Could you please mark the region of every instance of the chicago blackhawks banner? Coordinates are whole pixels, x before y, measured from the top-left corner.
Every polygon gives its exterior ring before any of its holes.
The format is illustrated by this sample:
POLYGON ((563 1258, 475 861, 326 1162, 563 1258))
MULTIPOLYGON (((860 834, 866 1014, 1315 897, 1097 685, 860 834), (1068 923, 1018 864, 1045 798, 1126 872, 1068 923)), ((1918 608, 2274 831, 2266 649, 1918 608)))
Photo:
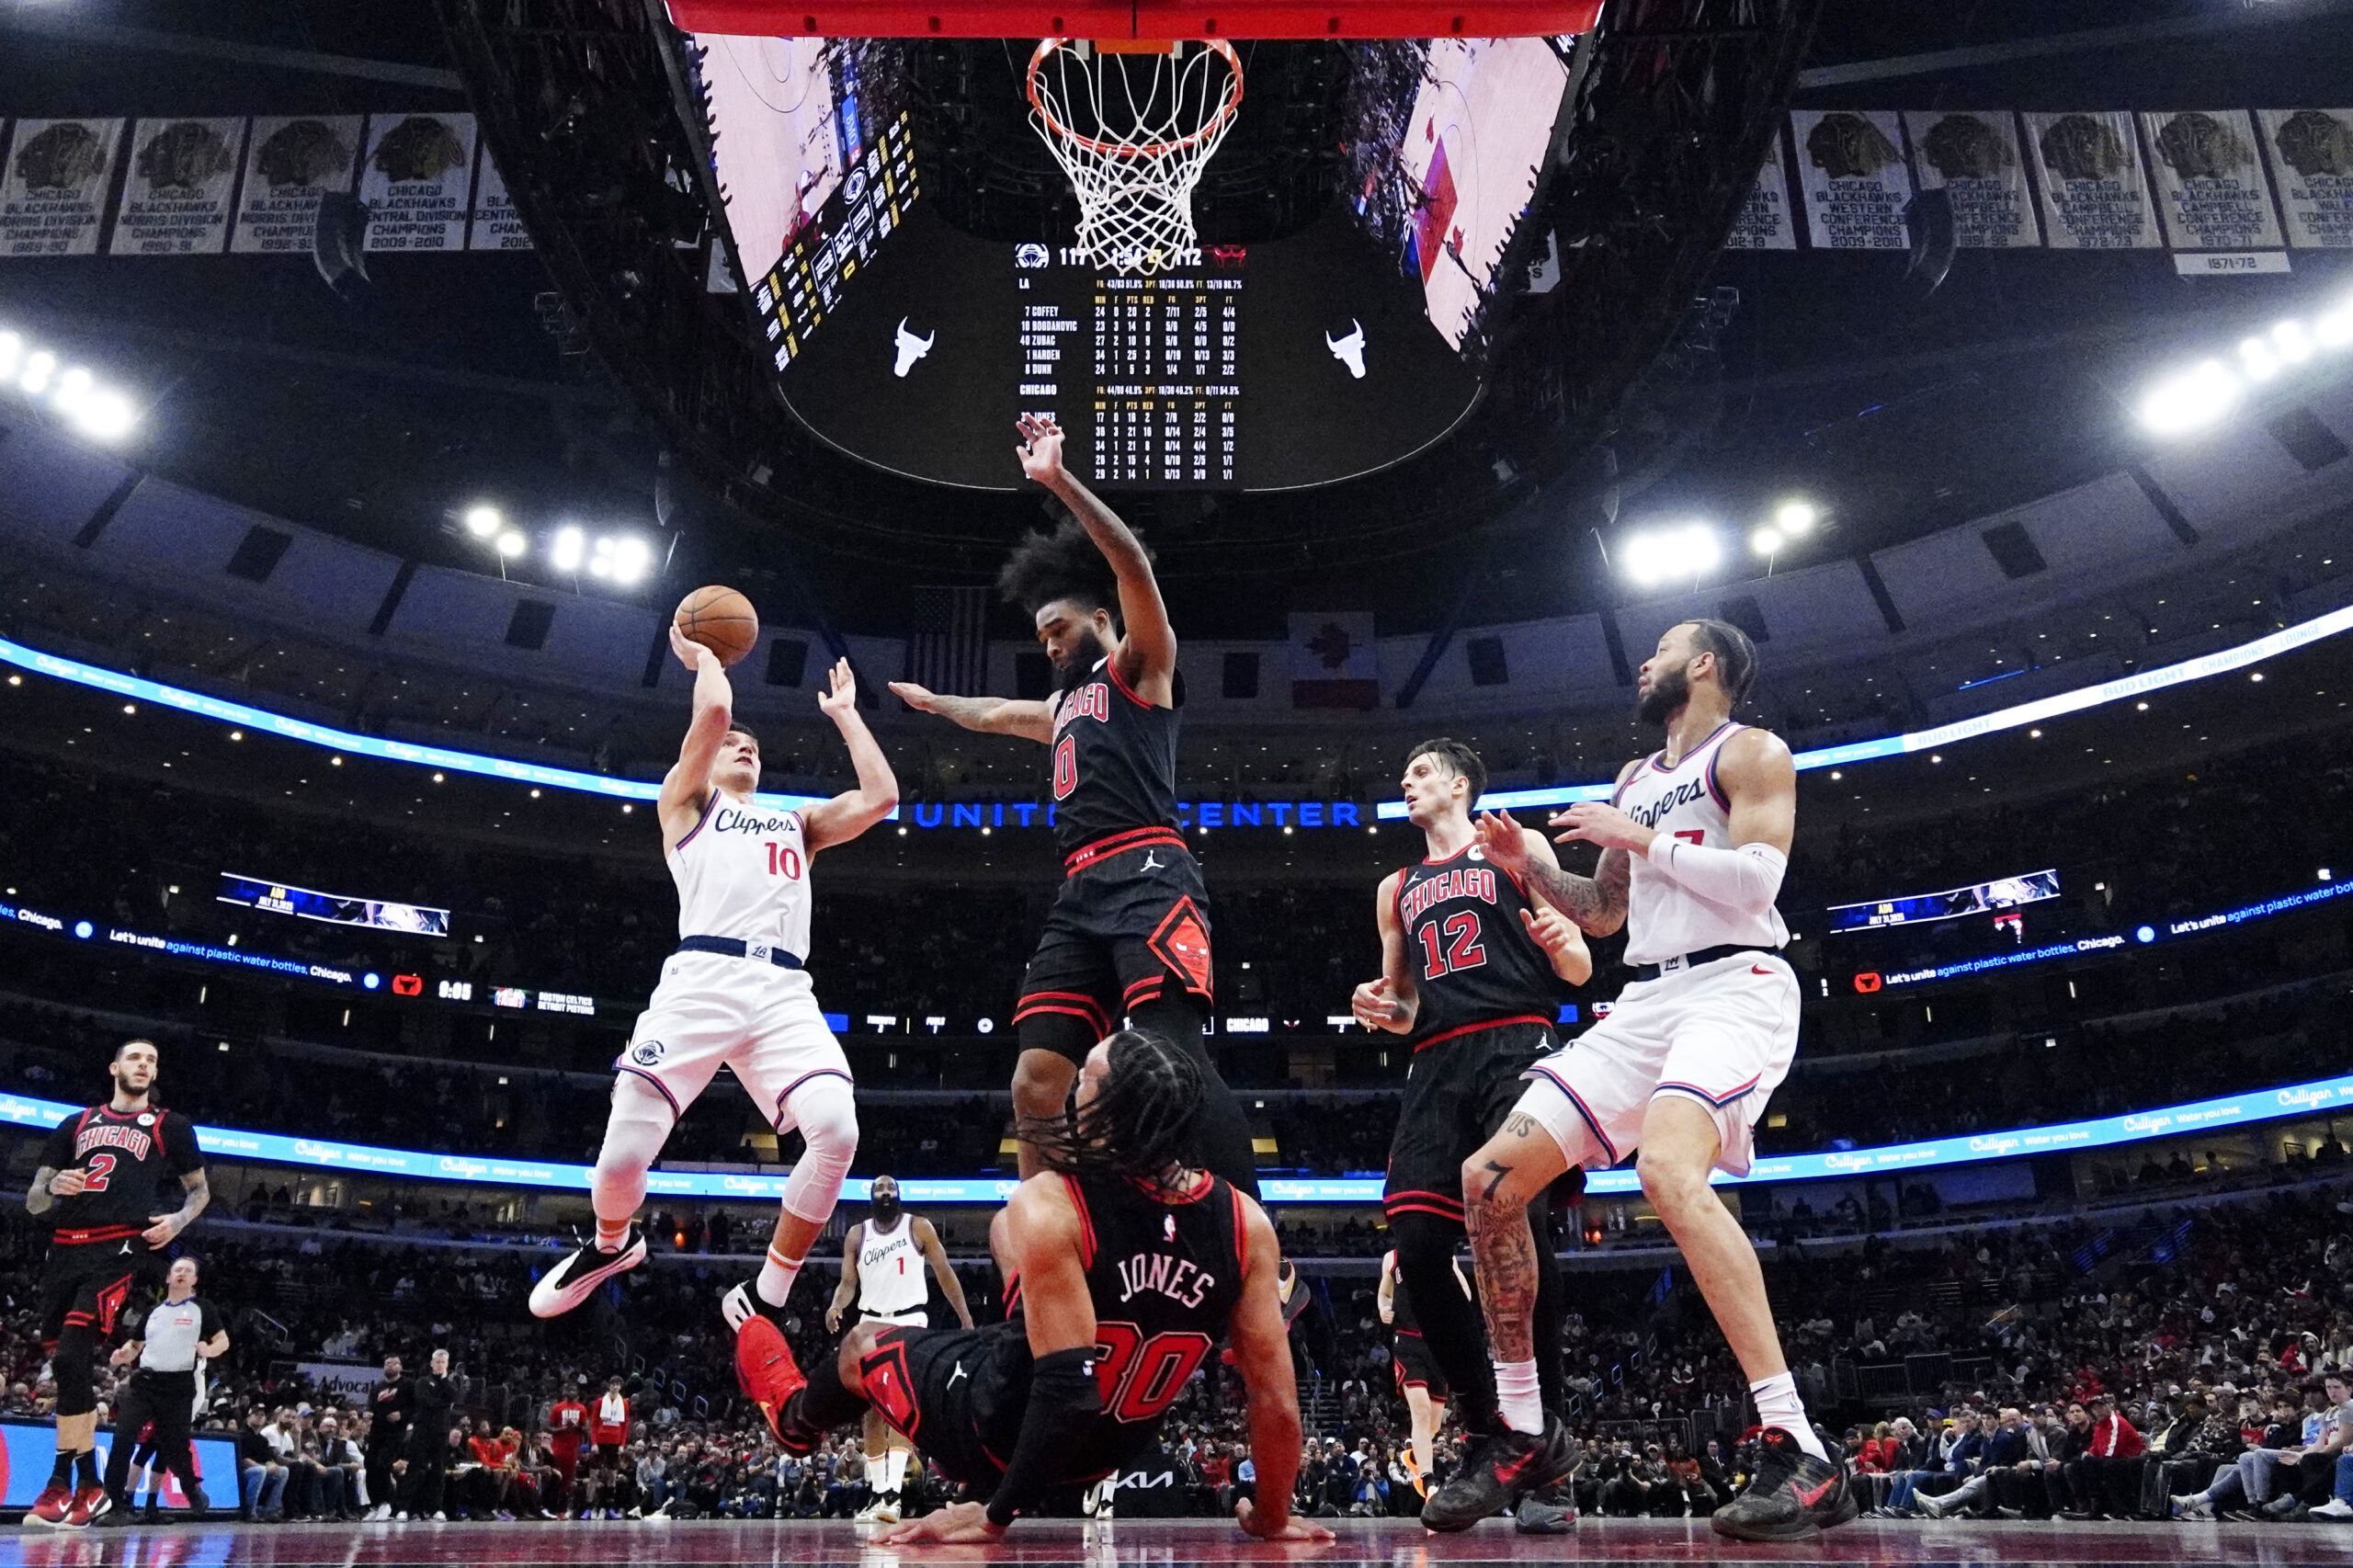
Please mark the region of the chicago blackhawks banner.
POLYGON ((2006 110, 1936 112, 1906 111, 1902 118, 1915 153, 1920 188, 1946 190, 1952 208, 1956 244, 1962 248, 2001 248, 2040 246, 2041 238, 2013 114, 2006 110))
POLYGON ((1907 249, 1908 240, 1904 213, 1912 195, 1911 178, 1902 148, 1903 132, 1898 116, 1892 111, 1802 110, 1790 114, 1812 246, 1831 249, 1907 249))
POLYGON ((0 182, 0 255, 31 256, 95 256, 125 122, 123 119, 27 119, 17 120, 0 182))
POLYGON ((2161 245, 2157 222, 2140 160, 2132 116, 2129 111, 2034 113, 2024 115, 2027 139, 2033 156, 2048 243, 2054 249, 2157 248, 2161 245))
POLYGON ((1755 181, 1725 242, 1726 248, 1794 250, 1797 244, 1784 164, 1785 147, 1783 136, 1778 131, 1755 181))
POLYGON ((133 124, 129 168, 108 245, 109 255, 220 255, 226 244, 234 184, 248 123, 243 118, 141 119, 133 124))
POLYGON ((2280 247, 2283 237, 2258 153, 2251 116, 2243 110, 2143 112, 2141 123, 2151 154, 2158 207, 2169 244, 2176 249, 2243 250, 2280 247))
POLYGON ((2353 109, 2257 109, 2261 143, 2282 207, 2288 244, 2301 248, 2353 248, 2353 109))
POLYGON ((309 253, 313 248, 320 203, 325 194, 347 194, 352 188, 361 141, 364 116, 256 117, 252 120, 232 252, 241 254, 309 253))
POLYGON ((468 112, 370 116, 359 195, 369 214, 365 250, 426 252, 465 250, 475 146, 475 119, 468 112))

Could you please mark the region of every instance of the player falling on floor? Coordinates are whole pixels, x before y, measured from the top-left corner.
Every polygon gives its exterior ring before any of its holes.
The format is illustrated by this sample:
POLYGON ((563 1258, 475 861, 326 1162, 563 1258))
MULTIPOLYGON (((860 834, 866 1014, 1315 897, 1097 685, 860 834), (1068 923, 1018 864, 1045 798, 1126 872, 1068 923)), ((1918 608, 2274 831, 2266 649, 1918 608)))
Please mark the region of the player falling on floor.
MULTIPOLYGON (((1051 746, 1051 824, 1067 871, 1027 971, 1015 1015, 1021 1047, 1011 1091, 1017 1119, 1049 1119, 1060 1113, 1087 1051, 1123 1019, 1174 1041, 1194 1055, 1209 1096, 1200 1119, 1200 1164, 1255 1196, 1255 1156, 1247 1125, 1202 1043, 1212 991, 1211 928, 1203 881, 1176 818, 1176 752, 1183 689, 1176 670, 1177 646, 1147 552, 1133 532, 1063 464, 1063 435, 1051 420, 1022 417, 1022 470, 1066 505, 1074 516, 1051 535, 1032 535, 1009 557, 997 581, 1002 595, 1029 615, 1058 676, 1051 702, 938 695, 904 681, 890 687, 912 707, 944 716, 968 730, 1023 736, 1051 746)), ((1042 1167, 1025 1142, 1018 1166, 1025 1178, 1042 1167)))
MULTIPOLYGON (((917 1327, 928 1325, 929 1280, 937 1279, 941 1293, 963 1328, 972 1327, 970 1309, 934 1226, 926 1220, 903 1209, 895 1177, 882 1174, 870 1184, 870 1215, 845 1234, 841 1279, 824 1318, 828 1333, 838 1333, 843 1313, 855 1301, 859 1323, 917 1327)), ((867 1483, 873 1499, 858 1518, 892 1524, 898 1520, 904 1481, 913 1451, 870 1407, 862 1432, 867 1483)))
POLYGON ((779 1313, 810 1246, 829 1218, 858 1142, 851 1074, 841 1046, 824 1022, 804 967, 811 928, 810 862, 817 852, 858 837, 896 807, 897 786, 888 761, 857 710, 855 680, 847 659, 835 664, 819 706, 843 734, 858 786, 802 812, 774 810, 756 801, 761 764, 757 738, 732 717, 732 687, 719 655, 672 629, 672 648, 694 676, 690 726, 657 801, 665 858, 678 889, 680 941, 620 1059, 605 1138, 591 1176, 597 1235, 550 1269, 531 1290, 532 1313, 550 1318, 578 1306, 604 1282, 643 1261, 647 1242, 634 1217, 647 1191, 647 1173, 676 1120, 725 1063, 780 1136, 798 1128, 807 1147, 790 1173, 763 1269, 723 1297, 722 1312, 732 1328, 756 1312, 779 1313))
POLYGON ((1539 1260, 1525 1206, 1569 1167, 1603 1168, 1638 1146, 1637 1174, 1748 1379, 1765 1432, 1763 1459, 1742 1494, 1711 1517, 1717 1533, 1745 1540, 1797 1540, 1856 1517, 1845 1467, 1815 1433, 1785 1362, 1753 1244, 1708 1185, 1712 1169, 1744 1174, 1752 1163, 1752 1129, 1792 1062, 1799 1027, 1799 983, 1779 950, 1789 935, 1775 904, 1793 834, 1796 790, 1791 756, 1778 736, 1730 719, 1755 677, 1755 648, 1735 626, 1702 619, 1669 628, 1639 675, 1637 717, 1666 727, 1665 748, 1622 769, 1610 802, 1581 802, 1552 819, 1563 842, 1592 843, 1602 852, 1591 878, 1565 872, 1527 852, 1524 829, 1492 812, 1479 820, 1480 844, 1490 858, 1594 936, 1629 928, 1625 961, 1638 971, 1608 1017, 1530 1071, 1531 1085, 1498 1133, 1461 1166, 1476 1274, 1510 1430, 1482 1445, 1428 1506, 1456 1518, 1506 1506, 1550 1435, 1533 1395, 1531 1337, 1539 1260))
POLYGON ((53 1225, 41 1278, 42 1335, 57 1392, 55 1457, 51 1478, 24 1518, 27 1525, 63 1528, 86 1527, 110 1507, 95 1453, 97 1351, 110 1338, 132 1289, 151 1274, 159 1255, 210 1203, 208 1178, 192 1123, 153 1102, 160 1052, 152 1041, 135 1038, 118 1047, 108 1071, 115 1087, 110 1098, 67 1118, 50 1133, 26 1194, 26 1210, 53 1225), (185 1197, 176 1211, 155 1213, 165 1180, 175 1180, 185 1197))
MULTIPOLYGON (((1400 779, 1409 821, 1425 832, 1426 857, 1381 881, 1375 900, 1384 972, 1355 990, 1351 1011, 1364 1027, 1411 1035, 1413 1054, 1388 1165, 1383 1208, 1397 1246, 1398 1270, 1421 1311, 1421 1345, 1456 1394, 1466 1435, 1482 1438, 1498 1430, 1498 1394, 1476 1308, 1449 1280, 1464 1234, 1462 1163, 1499 1130, 1523 1091, 1522 1076, 1552 1045, 1562 988, 1587 981, 1592 966, 1581 933, 1562 913, 1531 898, 1522 873, 1488 858, 1470 812, 1486 784, 1484 767, 1472 747, 1440 737, 1412 747, 1400 779)), ((1557 1266, 1548 1251, 1538 1254, 1540 1316, 1549 1323, 1547 1392, 1559 1403, 1557 1266)), ((1529 1473, 1537 1485, 1558 1481, 1574 1460, 1563 1432, 1559 1446, 1529 1473)), ((1518 850, 1522 863, 1556 867, 1552 847, 1540 833, 1522 829, 1518 850)), ((1477 1522, 1430 1517, 1426 1505, 1425 1522, 1445 1529, 1477 1522)))
MULTIPOLYGON (((1416 1493, 1427 1497, 1427 1477, 1433 1473, 1435 1436, 1445 1419, 1451 1393, 1444 1370, 1429 1353, 1414 1307, 1411 1290, 1399 1271, 1399 1253, 1393 1248, 1383 1255, 1376 1294, 1378 1314, 1392 1333, 1392 1372, 1400 1395, 1407 1402, 1410 1427, 1408 1461, 1416 1493)), ((1472 1302, 1472 1291, 1458 1265, 1449 1260, 1453 1279, 1467 1306, 1472 1302)))
POLYGON ((1088 1051, 1070 1109, 1021 1129, 1046 1168, 1019 1186, 1001 1217, 1003 1253, 1018 1316, 975 1331, 861 1324, 805 1381, 772 1323, 752 1322, 737 1336, 738 1377, 789 1452, 808 1452, 824 1433, 873 1406, 950 1478, 990 1495, 988 1501, 956 1504, 877 1536, 876 1544, 993 1541, 1051 1491, 1085 1485, 1129 1466, 1155 1442, 1162 1415, 1227 1333, 1248 1398, 1257 1503, 1238 1506, 1237 1523, 1262 1540, 1330 1541, 1332 1533, 1288 1517, 1302 1441, 1293 1365, 1277 1290, 1278 1242, 1264 1210, 1222 1178, 1188 1165, 1204 1087, 1195 1052, 1142 1031, 1120 1031, 1088 1051))

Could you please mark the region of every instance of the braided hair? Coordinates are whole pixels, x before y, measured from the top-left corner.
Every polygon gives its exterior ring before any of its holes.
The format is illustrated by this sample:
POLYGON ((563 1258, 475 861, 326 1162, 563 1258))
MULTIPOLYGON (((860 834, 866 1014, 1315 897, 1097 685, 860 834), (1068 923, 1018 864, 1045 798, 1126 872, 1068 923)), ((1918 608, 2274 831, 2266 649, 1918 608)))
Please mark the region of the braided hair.
POLYGON ((1205 1088, 1200 1069, 1190 1055, 1162 1035, 1128 1028, 1108 1037, 1108 1074, 1083 1109, 1074 1105, 1051 1117, 1020 1117, 1017 1134, 1034 1147, 1046 1168, 1075 1176, 1139 1179, 1158 1185, 1193 1154, 1193 1134, 1205 1088))
POLYGON ((995 585, 1002 597, 1029 616, 1056 600, 1069 600, 1089 613, 1098 608, 1109 611, 1115 630, 1122 631, 1116 575, 1096 542, 1075 517, 1065 517, 1051 533, 1029 532, 1013 551, 999 572, 995 585))

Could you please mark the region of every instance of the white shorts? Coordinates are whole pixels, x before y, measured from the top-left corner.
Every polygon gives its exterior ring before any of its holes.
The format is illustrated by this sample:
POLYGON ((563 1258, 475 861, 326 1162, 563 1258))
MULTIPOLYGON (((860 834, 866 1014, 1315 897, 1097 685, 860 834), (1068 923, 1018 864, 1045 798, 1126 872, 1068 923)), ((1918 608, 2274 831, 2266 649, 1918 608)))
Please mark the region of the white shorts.
POLYGON ((858 1321, 877 1323, 899 1326, 926 1326, 929 1321, 927 1309, 922 1305, 892 1312, 877 1312, 860 1309, 858 1321))
POLYGON ((809 974, 751 959, 689 951, 665 960, 659 983, 633 1028, 631 1043, 615 1062, 616 1070, 654 1083, 677 1115, 701 1093, 722 1063, 731 1066, 768 1122, 782 1133, 794 1124, 784 1105, 790 1094, 813 1079, 829 1076, 852 1081, 846 1057, 817 1006, 809 974))
POLYGON ((1540 1059, 1524 1074, 1531 1084, 1515 1108, 1542 1124, 1571 1159, 1597 1142, 1612 1165, 1637 1146, 1651 1100, 1660 1095, 1681 1095, 1705 1107, 1717 1120, 1721 1145, 1716 1166, 1735 1176, 1747 1174, 1753 1159, 1752 1128, 1792 1062, 1799 1030, 1800 989, 1791 967, 1778 955, 1751 950, 1626 986, 1610 1013, 1558 1051, 1540 1059))

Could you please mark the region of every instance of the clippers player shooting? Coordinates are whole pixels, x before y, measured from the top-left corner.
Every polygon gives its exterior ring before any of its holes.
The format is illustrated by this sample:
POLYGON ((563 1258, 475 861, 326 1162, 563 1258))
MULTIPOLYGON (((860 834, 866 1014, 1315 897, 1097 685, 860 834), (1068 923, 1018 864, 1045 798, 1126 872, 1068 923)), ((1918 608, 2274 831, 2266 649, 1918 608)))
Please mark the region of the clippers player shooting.
MULTIPOLYGON (((1202 1042, 1212 991, 1211 926, 1201 876, 1176 819, 1176 752, 1183 690, 1176 670, 1177 646, 1147 552, 1134 533, 1063 464, 1063 434, 1051 422, 1025 415, 1019 425, 1023 472, 1053 493, 1074 515, 1051 535, 1031 535, 1009 558, 997 581, 1001 594, 1029 615, 1058 676, 1051 702, 938 695, 905 681, 890 687, 914 709, 939 714, 971 731, 1022 736, 1051 746, 1053 830, 1067 870, 1028 970, 1015 1016, 1021 1048, 1011 1088, 1017 1121, 1047 1121, 1060 1114, 1087 1051, 1122 1020, 1175 1042, 1193 1055, 1208 1093, 1199 1123, 1199 1163, 1255 1196, 1255 1150, 1246 1123, 1202 1042)), ((1026 1141, 1018 1156, 1025 1178, 1043 1168, 1026 1141)))
POLYGON ((1248 1399, 1258 1504, 1237 1505, 1237 1524, 1261 1540, 1331 1541, 1332 1533, 1289 1517, 1302 1441, 1292 1361, 1278 1294, 1279 1244, 1264 1210, 1222 1178, 1188 1164, 1203 1086, 1193 1053, 1144 1032, 1121 1031, 1089 1051, 1070 1109, 1023 1130, 1046 1168, 1019 1186, 1000 1219, 1019 1316, 965 1332, 863 1324, 805 1381, 773 1323, 751 1322, 737 1336, 738 1377, 789 1452, 802 1452, 870 1404, 950 1477, 990 1499, 954 1505, 877 1536, 876 1544, 994 1542, 1051 1492, 1091 1483, 1131 1464, 1155 1442, 1161 1419, 1221 1337, 1229 1334, 1248 1399))
MULTIPOLYGON (((1466 1434, 1482 1438, 1498 1431, 1498 1381, 1490 1365, 1477 1310, 1450 1279, 1465 1233, 1462 1164, 1501 1128, 1522 1092, 1522 1076, 1554 1043, 1552 1028, 1564 986, 1585 983, 1593 967, 1581 933, 1563 914, 1531 897, 1522 872, 1488 856, 1470 814, 1485 786, 1485 769, 1474 750, 1440 737, 1413 747, 1400 780, 1409 820, 1425 832, 1426 858, 1383 879, 1375 900, 1384 972, 1356 989, 1351 1010, 1364 1027, 1411 1036, 1413 1054, 1389 1161, 1383 1205, 1396 1244, 1397 1271, 1421 1314, 1419 1345, 1456 1394, 1466 1434)), ((1535 1253, 1541 1393, 1536 1359, 1500 1390, 1515 1405, 1560 1404, 1558 1264, 1548 1247, 1535 1253)), ((1518 828, 1520 861, 1557 869, 1552 847, 1540 833, 1518 828)), ((1489 1512, 1456 1523, 1434 1497, 1425 1505, 1425 1522, 1440 1528, 1461 1528, 1489 1512)), ((1540 1463, 1540 1483, 1564 1475, 1574 1455, 1565 1446, 1540 1463)))
POLYGON ((110 1338, 133 1287, 149 1276, 156 1257, 209 1204, 209 1185, 193 1125, 152 1102, 160 1055, 153 1041, 134 1039, 119 1046, 108 1070, 115 1086, 109 1101, 89 1107, 58 1125, 47 1140, 26 1195, 27 1210, 54 1225, 41 1279, 42 1335, 57 1390, 55 1460, 51 1479, 24 1519, 28 1525, 62 1528, 86 1527, 109 1509, 95 1451, 97 1351, 110 1338), (160 1190, 167 1179, 176 1180, 185 1198, 177 1210, 157 1214, 160 1190))
POLYGON ((1793 1060, 1799 1024, 1799 983, 1779 950, 1789 935, 1775 904, 1795 825, 1795 769, 1782 740, 1729 717, 1754 680, 1756 652, 1745 634, 1721 620, 1691 620, 1668 629, 1639 675, 1637 717, 1666 727, 1666 747, 1622 769, 1610 802, 1581 802, 1552 819, 1561 841, 1594 844, 1601 852, 1591 878, 1563 871, 1528 852, 1525 829, 1493 812, 1479 820, 1479 843, 1489 858, 1593 936, 1629 929, 1625 960, 1638 973, 1608 1017, 1530 1071, 1531 1085, 1500 1131, 1461 1168, 1474 1261, 1509 1429, 1482 1444, 1428 1506, 1465 1523, 1506 1504, 1537 1467, 1528 1460, 1558 1439, 1559 1424, 1513 1387, 1532 1387, 1539 1250, 1526 1215, 1529 1201, 1571 1166, 1607 1167, 1638 1146, 1637 1174, 1749 1381, 1765 1432, 1762 1460, 1742 1494, 1711 1517, 1716 1533, 1745 1541, 1803 1539, 1857 1516, 1845 1467, 1815 1433, 1786 1366, 1753 1244, 1708 1185, 1713 1169, 1745 1175, 1752 1161, 1752 1130, 1793 1060))
MULTIPOLYGON (((934 1279, 963 1328, 972 1327, 971 1312, 934 1226, 926 1220, 903 1210, 896 1178, 886 1175, 875 1177, 870 1186, 870 1212, 867 1220, 850 1227, 844 1239, 842 1277, 824 1318, 827 1333, 839 1333, 841 1317, 854 1297, 860 1322, 900 1326, 928 1326, 928 1280, 934 1279)), ((864 1420, 861 1448, 872 1502, 858 1517, 881 1522, 897 1522, 904 1477, 913 1451, 870 1406, 864 1420)))
POLYGON ((847 659, 835 664, 819 706, 845 738, 858 787, 802 812, 775 811, 757 802, 759 741, 732 716, 732 687, 718 654, 672 628, 672 649, 694 676, 690 726, 656 802, 666 860, 678 890, 680 941, 619 1061, 608 1126, 591 1180, 597 1234, 545 1273, 530 1291, 530 1311, 543 1319, 574 1309, 605 1281, 642 1263, 648 1246, 635 1216, 647 1190, 647 1173, 677 1119, 725 1063, 780 1137, 797 1127, 807 1143, 789 1179, 761 1273, 727 1292, 721 1305, 731 1328, 756 1312, 779 1313, 811 1245, 829 1217, 858 1142, 851 1074, 842 1049, 824 1020, 804 966, 811 937, 810 863, 817 852, 858 837, 896 807, 897 787, 889 763, 857 710, 855 679, 847 659))

